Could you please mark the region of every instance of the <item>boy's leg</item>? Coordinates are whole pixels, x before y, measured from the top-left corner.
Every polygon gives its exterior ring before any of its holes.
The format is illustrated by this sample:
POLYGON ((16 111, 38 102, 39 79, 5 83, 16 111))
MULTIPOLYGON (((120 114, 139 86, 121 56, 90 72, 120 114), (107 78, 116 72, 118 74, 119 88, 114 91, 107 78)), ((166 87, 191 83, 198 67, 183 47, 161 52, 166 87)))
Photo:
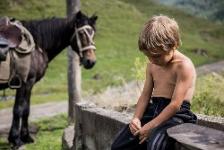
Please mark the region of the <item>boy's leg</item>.
POLYGON ((147 150, 174 150, 175 142, 173 139, 169 138, 169 137, 166 131, 167 129, 173 126, 180 124, 180 122, 176 122, 173 118, 169 120, 164 124, 163 124, 160 126, 152 130, 151 134, 149 136, 147 148, 147 150))
MULTIPOLYGON (((126 125, 116 136, 114 142, 112 143, 111 150, 146 150, 147 148, 147 143, 145 142, 141 144, 139 144, 139 140, 138 136, 135 137, 131 132, 129 128, 129 125, 126 125)), ((141 120, 141 124, 143 125, 147 123, 148 122, 153 119, 154 113, 155 112, 154 110, 155 108, 151 103, 147 108, 141 120)))
POLYGON ((153 129, 148 141, 147 150, 175 150, 175 140, 174 140, 168 136, 167 131, 168 128, 175 126, 179 124, 186 123, 195 123, 197 122, 197 118, 190 110, 185 108, 181 108, 180 111, 176 112, 178 113, 170 119, 168 121, 154 129, 153 129))
POLYGON ((147 148, 147 144, 146 142, 140 145, 139 143, 139 139, 133 135, 132 134, 129 128, 129 125, 126 125, 118 134, 115 139, 111 147, 111 150, 146 150, 147 148))

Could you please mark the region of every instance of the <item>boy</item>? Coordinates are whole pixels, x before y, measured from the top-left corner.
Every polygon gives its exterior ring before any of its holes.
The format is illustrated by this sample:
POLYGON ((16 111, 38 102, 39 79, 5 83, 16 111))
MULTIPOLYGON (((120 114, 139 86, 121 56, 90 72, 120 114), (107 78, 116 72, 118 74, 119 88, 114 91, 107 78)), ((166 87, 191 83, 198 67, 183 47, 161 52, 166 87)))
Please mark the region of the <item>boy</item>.
POLYGON ((140 34, 138 43, 140 51, 141 51, 147 56, 150 61, 147 65, 146 72, 146 78, 143 90, 139 99, 138 100, 134 116, 129 125, 126 126, 116 137, 112 145, 112 150, 174 150, 174 141, 167 136, 166 130, 171 127, 183 123, 196 123, 196 117, 190 110, 190 102, 192 98, 195 86, 196 74, 194 66, 189 58, 184 55, 177 50, 180 44, 179 28, 176 21, 167 17, 168 16, 155 16, 146 23, 140 34))

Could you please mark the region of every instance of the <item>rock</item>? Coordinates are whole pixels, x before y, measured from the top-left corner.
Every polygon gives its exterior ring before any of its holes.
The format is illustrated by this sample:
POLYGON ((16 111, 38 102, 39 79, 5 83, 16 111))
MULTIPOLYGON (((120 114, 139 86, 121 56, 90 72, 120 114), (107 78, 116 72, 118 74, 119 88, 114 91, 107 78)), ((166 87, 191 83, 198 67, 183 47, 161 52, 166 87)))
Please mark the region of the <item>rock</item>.
POLYGON ((70 150, 71 149, 73 145, 74 134, 75 132, 74 131, 74 127, 75 126, 71 125, 66 128, 65 129, 63 133, 62 140, 62 149, 65 150, 70 150))

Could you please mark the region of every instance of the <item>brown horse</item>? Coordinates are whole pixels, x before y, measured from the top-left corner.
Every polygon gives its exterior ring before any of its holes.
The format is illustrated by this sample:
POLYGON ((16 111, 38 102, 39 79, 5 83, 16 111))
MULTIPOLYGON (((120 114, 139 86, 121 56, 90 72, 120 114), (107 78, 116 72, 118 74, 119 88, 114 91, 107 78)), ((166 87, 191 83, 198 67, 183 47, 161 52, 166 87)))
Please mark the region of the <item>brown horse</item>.
MULTIPOLYGON (((28 119, 30 111, 30 102, 31 92, 33 85, 41 79, 44 75, 48 66, 48 63, 58 55, 65 48, 70 45, 74 51, 78 54, 80 58, 80 63, 85 67, 83 68, 89 69, 93 67, 96 61, 95 52, 95 48, 93 40, 94 35, 95 31, 95 23, 97 19, 97 16, 88 17, 81 12, 77 12, 71 19, 65 18, 54 18, 42 20, 21 21, 22 25, 30 32, 33 37, 35 44, 35 50, 31 52, 31 64, 27 79, 27 81, 22 83, 21 87, 17 89, 15 99, 15 103, 13 109, 13 118, 11 127, 8 139, 15 147, 19 147, 23 144, 33 142, 33 140, 29 133, 28 124, 28 119)), ((0 52, 0 59, 5 59, 7 51, 3 53, 0 52)), ((8 84, 0 84, 0 89, 8 88, 8 84)), ((5 46, 7 48, 7 41, 5 46)))

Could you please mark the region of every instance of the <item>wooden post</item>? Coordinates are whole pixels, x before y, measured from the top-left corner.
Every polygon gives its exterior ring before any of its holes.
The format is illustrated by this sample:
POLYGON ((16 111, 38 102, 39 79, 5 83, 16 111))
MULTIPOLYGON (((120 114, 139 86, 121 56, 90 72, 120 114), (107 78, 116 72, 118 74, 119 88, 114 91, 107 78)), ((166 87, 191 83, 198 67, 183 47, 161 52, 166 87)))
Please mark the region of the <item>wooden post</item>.
MULTIPOLYGON (((79 56, 73 51, 71 47, 69 47, 67 52, 68 60, 68 70, 67 74, 68 78, 68 94, 69 98, 68 107, 68 120, 69 124, 74 124, 75 118, 75 104, 81 100, 81 72, 79 56)), ((80 0, 66 0, 67 8, 67 16, 70 17, 74 14, 80 10, 80 0)))

